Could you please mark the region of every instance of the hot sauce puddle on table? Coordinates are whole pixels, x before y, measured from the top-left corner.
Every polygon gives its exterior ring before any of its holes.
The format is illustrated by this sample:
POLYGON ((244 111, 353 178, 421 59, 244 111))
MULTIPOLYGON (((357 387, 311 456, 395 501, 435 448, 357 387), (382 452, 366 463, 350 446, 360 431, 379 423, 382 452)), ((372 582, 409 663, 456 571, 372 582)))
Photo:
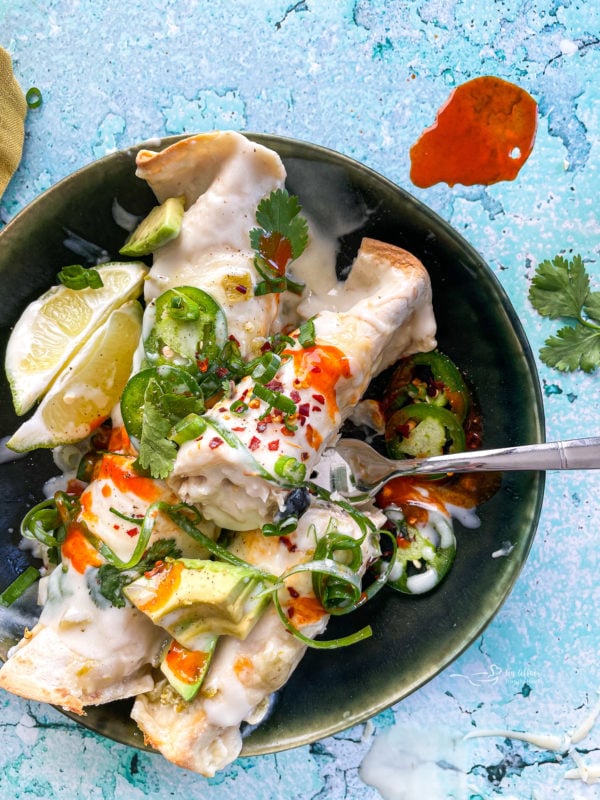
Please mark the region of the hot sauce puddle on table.
POLYGON ((411 149, 411 180, 417 187, 426 188, 442 181, 453 187, 456 183, 489 185, 502 181, 514 180, 532 151, 537 125, 537 104, 526 91, 513 84, 493 76, 483 76, 464 83, 455 89, 438 113, 435 123, 426 130, 411 149))
MULTIPOLYGON (((43 560, 40 622, 17 645, 0 671, 0 686, 83 714, 85 706, 134 697, 132 715, 149 743, 175 763, 209 776, 235 758, 242 748, 241 722, 257 723, 265 715, 269 696, 286 682, 307 647, 327 649, 352 645, 371 635, 370 625, 340 639, 319 639, 330 617, 354 612, 386 585, 410 595, 432 590, 447 576, 458 548, 451 520, 456 508, 472 509, 492 491, 467 478, 391 482, 375 503, 358 506, 307 482, 325 448, 334 445, 341 428, 376 377, 391 373, 376 400, 389 454, 397 458, 433 455, 479 445, 480 420, 461 372, 436 346, 430 282, 424 266, 405 249, 364 238, 347 277, 329 303, 313 316, 308 309, 317 285, 301 285, 293 275, 294 258, 311 256, 309 230, 297 200, 284 190, 285 171, 278 155, 230 131, 186 138, 160 153, 139 152, 138 176, 147 180, 160 203, 125 245, 123 255, 153 255, 151 272, 138 262, 99 266, 91 284, 84 268, 70 276, 78 285, 55 287, 46 299, 80 291, 79 300, 99 309, 87 343, 64 365, 39 377, 40 407, 8 443, 17 451, 83 442, 78 474, 65 476, 67 489, 28 512, 21 529, 43 560), (128 380, 109 388, 96 357, 112 352, 116 330, 128 323, 128 380), (114 294, 94 295, 110 276, 128 288, 126 313, 115 307, 114 294), (112 431, 97 426, 112 401, 112 431), (60 428, 64 407, 70 408, 78 423, 60 428), (145 309, 134 298, 144 281, 145 309), (124 317, 112 328, 113 313, 124 317)), ((19 391, 28 378, 13 352, 10 383, 22 407, 35 400, 19 391)), ((35 341, 35 307, 18 330, 21 343, 25 327, 35 341)))

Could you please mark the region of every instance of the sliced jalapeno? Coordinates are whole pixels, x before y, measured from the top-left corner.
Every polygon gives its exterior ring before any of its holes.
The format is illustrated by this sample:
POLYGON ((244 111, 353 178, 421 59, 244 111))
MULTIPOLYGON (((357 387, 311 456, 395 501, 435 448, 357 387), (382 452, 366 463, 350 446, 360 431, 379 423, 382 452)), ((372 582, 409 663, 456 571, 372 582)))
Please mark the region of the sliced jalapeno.
POLYGON ((441 582, 452 566, 456 553, 456 541, 451 522, 442 514, 432 509, 428 509, 428 522, 419 527, 407 524, 400 509, 388 509, 385 513, 396 526, 397 549, 396 558, 388 584, 398 591, 408 594, 421 594, 429 591, 441 582))
POLYGON ((393 411, 412 403, 422 402, 449 408, 462 423, 467 415, 470 405, 470 393, 459 370, 449 357, 437 350, 427 353, 420 353, 403 360, 393 373, 388 393, 388 410, 393 411))
POLYGON ((394 412, 386 424, 385 435, 386 446, 390 457, 398 459, 409 457, 426 457, 464 451, 466 442, 464 429, 455 415, 445 408, 427 403, 414 403, 394 412))
POLYGON ((126 430, 129 436, 136 439, 140 439, 142 431, 144 399, 149 382, 153 379, 157 382, 163 394, 163 403, 166 413, 176 421, 192 413, 202 413, 204 406, 202 393, 198 384, 192 375, 180 368, 166 365, 151 367, 143 370, 134 375, 128 382, 123 392, 121 400, 121 411, 126 430))
POLYGON ((172 365, 197 372, 199 362, 212 360, 227 341, 227 322, 223 311, 213 298, 205 292, 197 288, 188 285, 167 290, 155 300, 153 326, 144 344, 147 363, 153 366, 172 365))

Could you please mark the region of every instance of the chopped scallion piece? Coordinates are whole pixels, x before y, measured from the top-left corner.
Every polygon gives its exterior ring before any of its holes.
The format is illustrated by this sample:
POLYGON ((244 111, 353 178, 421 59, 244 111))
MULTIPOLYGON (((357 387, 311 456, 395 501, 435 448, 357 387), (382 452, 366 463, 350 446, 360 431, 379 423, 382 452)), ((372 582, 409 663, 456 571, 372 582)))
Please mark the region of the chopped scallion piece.
POLYGON ((298 341, 303 348, 313 347, 315 344, 315 335, 316 337, 315 325, 312 318, 302 324, 299 329, 298 341))
POLYGON ((34 566, 28 566, 0 595, 0 605, 4 607, 9 607, 13 603, 34 583, 39 579, 40 575, 39 571, 34 566))
POLYGON ((65 267, 58 272, 57 279, 68 288, 74 290, 79 290, 87 288, 97 289, 103 287, 103 282, 99 273, 96 269, 90 268, 84 268, 82 265, 74 264, 65 267))
POLYGON ((288 414, 292 414, 296 412, 297 408, 295 403, 291 399, 280 393, 271 390, 259 383, 256 383, 253 389, 253 394, 260 399, 266 402, 270 405, 288 414))
POLYGON ((251 374, 252 378, 256 381, 265 384, 272 380, 275 376, 281 364, 281 357, 272 351, 264 354, 259 360, 251 374))
POLYGON ((231 413, 237 416, 243 416, 248 409, 248 404, 240 400, 236 400, 231 404, 229 409, 231 413))
POLYGON ((277 460, 274 466, 275 473, 286 480, 296 483, 300 483, 304 480, 306 473, 306 466, 295 458, 291 456, 282 455, 277 460))
POLYGON ((37 108, 42 105, 43 97, 41 91, 36 87, 31 87, 27 92, 25 97, 28 108, 32 109, 37 108))
POLYGON ((198 437, 205 431, 207 426, 206 422, 202 417, 195 413, 190 413, 174 425, 167 438, 179 445, 198 437))

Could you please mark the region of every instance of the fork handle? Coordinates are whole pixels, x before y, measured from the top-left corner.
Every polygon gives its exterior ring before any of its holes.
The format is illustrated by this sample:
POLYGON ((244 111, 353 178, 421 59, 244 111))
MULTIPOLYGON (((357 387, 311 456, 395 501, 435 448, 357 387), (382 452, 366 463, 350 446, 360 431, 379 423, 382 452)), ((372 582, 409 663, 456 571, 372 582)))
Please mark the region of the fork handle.
POLYGON ((432 457, 425 459, 409 459, 401 462, 389 460, 390 465, 397 469, 397 475, 418 474, 434 474, 440 472, 509 471, 528 470, 542 471, 551 470, 583 470, 600 468, 600 437, 592 437, 578 439, 526 445, 489 450, 472 451, 432 457))

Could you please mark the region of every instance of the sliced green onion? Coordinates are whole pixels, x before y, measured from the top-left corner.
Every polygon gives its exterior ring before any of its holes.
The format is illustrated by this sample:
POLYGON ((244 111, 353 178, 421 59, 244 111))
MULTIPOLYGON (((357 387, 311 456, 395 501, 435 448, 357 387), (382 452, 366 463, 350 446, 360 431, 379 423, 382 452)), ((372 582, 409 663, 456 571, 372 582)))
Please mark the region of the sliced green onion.
POLYGON ((0 606, 9 607, 13 603, 34 583, 39 579, 40 573, 34 566, 28 566, 0 595, 0 606))
POLYGON ((249 569, 259 578, 270 583, 278 584, 279 578, 251 564, 236 556, 224 547, 215 542, 199 530, 191 519, 181 511, 191 511, 198 521, 198 514, 197 509, 182 503, 174 507, 163 501, 157 501, 155 505, 181 529, 188 535, 203 546, 214 556, 220 560, 249 569))
POLYGON ((123 513, 113 507, 110 507, 109 510, 112 514, 129 523, 138 526, 142 524, 143 520, 142 516, 138 517, 134 517, 123 513))
MULTIPOLYGON (((198 319, 200 315, 200 309, 198 304, 184 294, 173 289, 173 295, 164 310, 167 316, 178 320, 193 321, 198 319)), ((205 315, 207 322, 213 322, 213 319, 205 315)))
MULTIPOLYGON (((330 640, 316 640, 305 636, 291 622, 281 605, 277 592, 273 593, 273 601, 277 612, 283 624, 293 635, 307 646, 316 649, 334 649, 354 644, 371 636, 373 631, 370 626, 366 626, 360 630, 348 636, 330 640)), ((361 591, 360 584, 360 578, 348 568, 330 559, 324 559, 298 565, 283 573, 281 577, 283 581, 292 575, 301 572, 308 572, 324 574, 347 582, 355 595, 360 595, 361 591)))
POLYGON ((304 348, 315 346, 315 340, 316 332, 313 317, 302 324, 299 329, 298 337, 298 341, 302 346, 304 348))
POLYGON ((32 109, 37 108, 42 105, 43 99, 42 93, 39 88, 35 87, 30 87, 25 96, 27 106, 32 109))
POLYGON ((261 532, 265 536, 285 536, 291 534, 296 530, 298 522, 298 517, 294 515, 290 515, 278 523, 268 523, 262 526, 261 532))
POLYGON ((275 473, 280 477, 291 482, 300 483, 304 480, 306 473, 306 466, 295 458, 291 456, 280 455, 274 466, 275 473))
POLYGON ((288 397, 278 392, 273 391, 258 383, 253 387, 253 394, 260 399, 266 402, 270 405, 291 415, 297 411, 297 405, 288 397))
POLYGON ((176 444, 181 445, 186 442, 197 438, 205 432, 207 425, 204 418, 195 413, 190 413, 174 425, 167 438, 175 442, 176 444))
POLYGON ((305 288, 305 284, 298 282, 294 281, 288 277, 286 277, 286 286, 287 290, 295 294, 300 295, 302 294, 305 288))
POLYGON ((281 359, 279 355, 271 351, 264 354, 259 360, 252 372, 251 377, 256 381, 262 384, 266 384, 274 378, 278 371, 281 364, 281 359))
POLYGON ((65 536, 64 527, 54 499, 51 498, 38 504, 28 511, 22 521, 20 530, 22 537, 32 540, 36 540, 48 547, 59 547, 65 536))
POLYGON ((87 288, 97 289, 103 287, 103 282, 99 273, 96 269, 90 268, 84 268, 82 265, 74 264, 65 267, 58 272, 57 279, 68 288, 74 290, 79 290, 87 288))
POLYGON ((242 416, 246 413, 248 409, 248 405, 244 402, 240 400, 236 400, 230 405, 229 409, 231 413, 237 416, 242 416))
POLYGON ((148 545, 159 511, 161 511, 161 501, 156 501, 149 506, 141 524, 140 530, 133 553, 128 561, 124 561, 118 557, 116 553, 103 541, 89 530, 85 525, 80 526, 85 537, 98 551, 108 563, 120 570, 124 571, 135 567, 141 559, 148 545))

